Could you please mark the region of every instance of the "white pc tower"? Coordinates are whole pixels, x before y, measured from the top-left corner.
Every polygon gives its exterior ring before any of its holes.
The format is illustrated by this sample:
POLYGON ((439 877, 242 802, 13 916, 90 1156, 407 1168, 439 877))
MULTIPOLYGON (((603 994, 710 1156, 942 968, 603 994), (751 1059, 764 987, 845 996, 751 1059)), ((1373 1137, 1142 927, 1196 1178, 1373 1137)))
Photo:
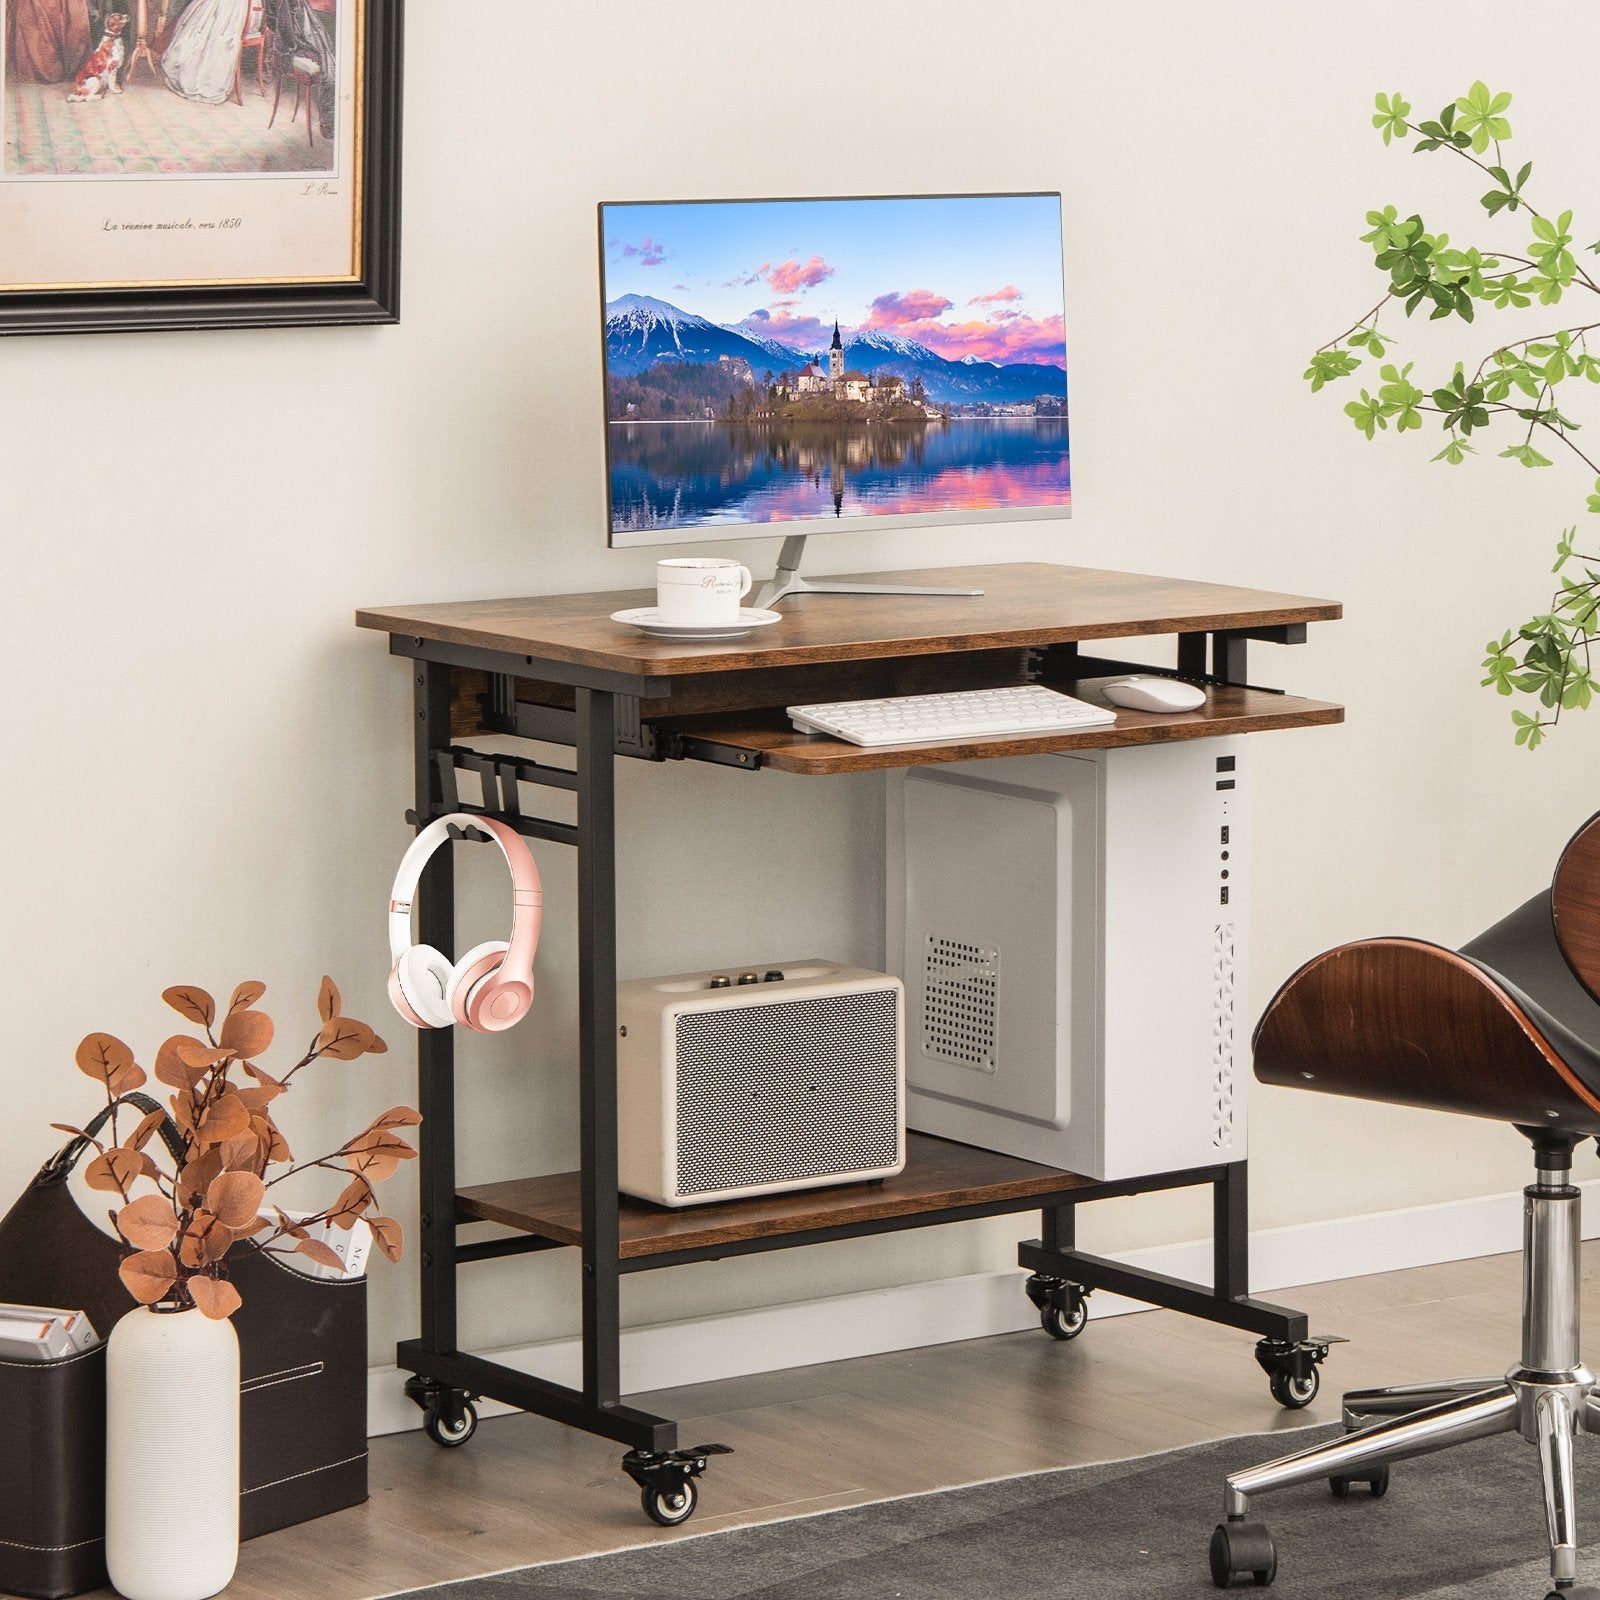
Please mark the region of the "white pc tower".
POLYGON ((1244 1159, 1247 795, 1244 739, 1209 738, 1175 743, 941 765, 891 774, 888 793, 887 963, 905 982, 908 1123, 915 1129, 1110 1181, 1244 1159))

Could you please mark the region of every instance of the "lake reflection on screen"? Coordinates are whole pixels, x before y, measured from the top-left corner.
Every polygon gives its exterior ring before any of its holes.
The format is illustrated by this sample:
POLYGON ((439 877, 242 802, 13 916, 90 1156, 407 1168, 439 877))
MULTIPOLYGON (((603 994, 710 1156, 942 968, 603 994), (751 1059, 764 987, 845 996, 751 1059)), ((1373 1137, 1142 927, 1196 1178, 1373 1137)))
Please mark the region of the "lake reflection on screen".
POLYGON ((689 527, 966 511, 973 513, 1070 505, 1070 472, 1066 418, 982 417, 913 424, 744 424, 722 421, 617 423, 608 427, 611 520, 613 533, 689 527))

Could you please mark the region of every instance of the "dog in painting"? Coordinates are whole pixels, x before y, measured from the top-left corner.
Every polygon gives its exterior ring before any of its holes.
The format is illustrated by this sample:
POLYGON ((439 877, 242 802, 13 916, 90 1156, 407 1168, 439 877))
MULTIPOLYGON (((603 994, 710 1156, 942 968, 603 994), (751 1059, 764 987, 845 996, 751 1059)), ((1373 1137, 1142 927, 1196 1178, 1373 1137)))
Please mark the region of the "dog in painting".
POLYGON ((107 16, 102 38, 77 75, 73 90, 67 97, 69 102, 80 103, 102 98, 109 92, 122 93, 122 87, 119 76, 124 62, 125 48, 122 36, 128 20, 127 14, 114 13, 107 16))

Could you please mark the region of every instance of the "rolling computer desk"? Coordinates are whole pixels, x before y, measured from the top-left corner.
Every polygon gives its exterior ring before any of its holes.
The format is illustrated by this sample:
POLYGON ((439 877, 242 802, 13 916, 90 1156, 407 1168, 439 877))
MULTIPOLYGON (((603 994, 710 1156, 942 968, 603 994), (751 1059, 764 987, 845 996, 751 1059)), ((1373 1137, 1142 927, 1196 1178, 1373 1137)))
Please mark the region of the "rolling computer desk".
MULTIPOLYGON (((1246 1162, 1108 1182, 911 1132, 905 1170, 892 1179, 671 1210, 617 1196, 615 758, 705 761, 750 774, 765 768, 818 775, 1266 731, 1341 722, 1343 708, 1247 684, 1247 642, 1302 643, 1309 623, 1340 618, 1338 603, 1197 582, 1037 563, 869 575, 869 581, 982 586, 983 598, 814 596, 788 601, 783 622, 728 643, 662 642, 609 620, 609 612, 652 602, 651 593, 622 592, 362 609, 357 624, 384 632, 414 672, 414 826, 453 811, 488 813, 529 836, 576 848, 579 961, 579 1169, 457 1189, 453 1030, 419 1032, 421 1332, 396 1352, 436 1442, 462 1444, 476 1425, 471 1398, 486 1396, 629 1445, 623 1464, 656 1521, 677 1524, 692 1514, 707 1447, 679 1449, 675 1423, 623 1404, 620 1389, 620 1277, 633 1271, 1014 1212, 1040 1211, 1042 1237, 1018 1246, 1029 1292, 1048 1330, 1063 1338, 1082 1327, 1083 1294, 1095 1286, 1258 1334, 1257 1355, 1280 1402, 1303 1406, 1314 1394, 1326 1342, 1309 1339, 1305 1315, 1248 1297, 1246 1162), (1176 672, 1207 685, 1207 704, 1187 714, 1119 712, 1116 724, 1070 733, 919 748, 861 748, 792 729, 784 705, 1042 681, 1095 702, 1098 678, 1144 667, 1092 655, 1095 642, 1176 636, 1176 672), (578 1248, 582 1259, 582 1387, 560 1386, 457 1348, 457 1268, 477 1260, 560 1247, 578 1248), (1213 1188, 1213 1285, 1186 1282, 1083 1253, 1074 1247, 1074 1207, 1093 1199, 1203 1184, 1213 1188), (475 735, 506 734, 575 750, 575 767, 473 749, 475 735), (524 791, 543 787, 575 795, 576 822, 558 822, 524 808, 524 791), (457 1230, 484 1222, 514 1229, 512 1236, 462 1241, 457 1230), (481 799, 461 801, 461 773, 474 774, 481 799)), ((432 860, 419 889, 419 939, 449 954, 454 944, 453 852, 432 860)))

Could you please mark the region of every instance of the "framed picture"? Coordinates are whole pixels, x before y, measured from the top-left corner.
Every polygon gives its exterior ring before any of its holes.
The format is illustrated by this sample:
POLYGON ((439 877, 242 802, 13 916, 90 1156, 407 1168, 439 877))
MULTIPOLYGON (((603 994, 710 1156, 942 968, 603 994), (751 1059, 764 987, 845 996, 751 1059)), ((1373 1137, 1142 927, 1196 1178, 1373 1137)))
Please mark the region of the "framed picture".
POLYGON ((398 321, 400 92, 403 0, 0 0, 0 334, 398 321))

